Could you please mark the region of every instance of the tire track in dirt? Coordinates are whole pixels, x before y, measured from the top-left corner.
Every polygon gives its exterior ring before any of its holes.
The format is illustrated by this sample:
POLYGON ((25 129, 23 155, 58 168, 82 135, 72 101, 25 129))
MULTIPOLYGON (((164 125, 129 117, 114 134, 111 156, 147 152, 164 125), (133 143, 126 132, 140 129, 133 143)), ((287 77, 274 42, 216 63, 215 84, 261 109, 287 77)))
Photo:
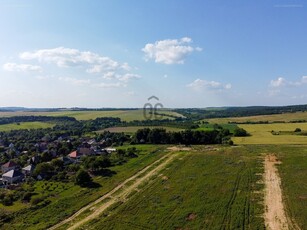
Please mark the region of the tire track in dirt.
POLYGON ((281 181, 277 171, 276 164, 280 163, 275 155, 268 155, 265 157, 264 168, 264 174, 265 192, 265 196, 264 200, 265 204, 265 224, 268 229, 273 230, 289 230, 289 223, 285 211, 282 198, 281 181))
POLYGON ((171 162, 174 158, 178 156, 176 153, 171 152, 141 170, 131 177, 127 179, 112 190, 101 197, 95 201, 82 208, 70 217, 55 225, 48 229, 50 230, 54 230, 59 228, 66 224, 72 223, 79 215, 86 211, 91 210, 92 213, 80 220, 78 220, 66 229, 75 229, 79 227, 89 221, 97 217, 103 213, 106 209, 110 207, 114 204, 119 201, 125 202, 129 199, 128 196, 134 191, 143 183, 145 182, 165 168, 165 166, 171 162), (152 169, 149 169, 157 164, 159 164, 152 169), (135 181, 131 184, 128 182, 135 181), (101 203, 106 200, 108 202, 101 203), (148 172, 146 171, 151 170, 148 172))

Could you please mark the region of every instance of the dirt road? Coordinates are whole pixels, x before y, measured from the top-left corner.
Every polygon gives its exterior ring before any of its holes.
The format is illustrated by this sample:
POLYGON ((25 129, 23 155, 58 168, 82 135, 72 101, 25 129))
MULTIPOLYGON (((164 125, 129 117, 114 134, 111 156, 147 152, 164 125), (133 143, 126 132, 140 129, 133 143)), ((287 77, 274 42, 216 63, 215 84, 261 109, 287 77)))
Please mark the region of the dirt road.
POLYGON ((112 190, 106 194, 95 201, 84 207, 70 217, 55 225, 48 229, 51 230, 57 229, 66 224, 71 225, 66 229, 75 229, 79 227, 89 221, 97 217, 102 214, 105 210, 117 202, 120 201, 124 202, 127 201, 129 194, 137 190, 138 186, 147 181, 166 167, 173 159, 179 155, 171 152, 167 154, 158 160, 151 164, 146 167, 137 173, 120 184, 112 190), (85 211, 90 211, 90 214, 89 214, 80 220, 77 219, 78 216, 85 211), (153 167, 153 169, 150 168, 153 167))
POLYGON ((276 164, 280 163, 274 155, 267 155, 265 158, 265 166, 264 170, 265 170, 264 176, 265 188, 265 223, 267 228, 271 230, 289 230, 289 223, 286 216, 282 198, 281 181, 277 171, 276 164))

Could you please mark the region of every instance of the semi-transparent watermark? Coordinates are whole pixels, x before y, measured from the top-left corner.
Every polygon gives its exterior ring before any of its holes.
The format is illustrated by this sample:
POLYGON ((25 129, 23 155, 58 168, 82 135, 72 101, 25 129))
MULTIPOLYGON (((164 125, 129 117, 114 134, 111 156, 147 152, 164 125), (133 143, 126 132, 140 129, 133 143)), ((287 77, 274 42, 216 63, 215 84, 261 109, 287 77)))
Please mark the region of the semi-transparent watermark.
POLYGON ((163 108, 163 104, 159 102, 159 98, 155 96, 152 96, 147 99, 148 101, 148 102, 144 104, 143 109, 143 115, 146 120, 159 119, 163 118, 162 117, 162 115, 157 112, 163 108))

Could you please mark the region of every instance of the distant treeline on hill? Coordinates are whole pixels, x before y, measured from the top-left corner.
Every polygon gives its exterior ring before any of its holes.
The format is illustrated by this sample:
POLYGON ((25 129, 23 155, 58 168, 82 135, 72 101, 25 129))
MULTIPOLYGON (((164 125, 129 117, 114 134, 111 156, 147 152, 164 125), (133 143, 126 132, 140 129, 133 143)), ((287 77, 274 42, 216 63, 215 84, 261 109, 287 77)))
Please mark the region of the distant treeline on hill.
POLYGON ((43 122, 55 122, 72 121, 76 121, 76 119, 72 117, 64 117, 58 116, 60 117, 44 116, 16 116, 12 117, 0 117, 0 125, 5 124, 15 123, 26 122, 38 122, 36 121, 43 122))
POLYGON ((188 109, 175 109, 174 111, 179 113, 190 119, 195 120, 214 118, 236 117, 263 115, 279 114, 286 113, 290 113, 303 111, 307 111, 307 105, 292 105, 290 106, 261 106, 239 107, 223 107, 219 108, 201 109, 194 108, 188 109))

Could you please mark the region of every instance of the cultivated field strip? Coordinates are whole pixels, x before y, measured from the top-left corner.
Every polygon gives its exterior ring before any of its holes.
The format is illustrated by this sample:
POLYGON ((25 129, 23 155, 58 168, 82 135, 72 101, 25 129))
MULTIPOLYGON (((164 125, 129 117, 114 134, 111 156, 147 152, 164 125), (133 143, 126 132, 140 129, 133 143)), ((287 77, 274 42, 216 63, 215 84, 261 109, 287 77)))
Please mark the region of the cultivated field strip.
POLYGON ((137 190, 140 185, 145 182, 165 168, 166 165, 168 164, 178 156, 176 153, 172 152, 167 154, 158 160, 148 166, 123 182, 116 187, 114 189, 92 203, 84 207, 77 212, 73 215, 65 220, 50 228, 48 230, 61 229, 65 224, 65 229, 75 229, 85 223, 97 217, 101 214, 106 210, 119 202, 125 202, 128 198, 130 194, 137 190), (83 218, 83 215, 88 212, 90 213, 83 218), (82 219, 77 218, 81 215, 82 219))
POLYGON ((98 218, 89 222, 82 227, 85 229, 119 229, 123 230, 134 229, 254 229, 264 229, 263 210, 262 185, 257 184, 262 175, 262 160, 258 160, 260 155, 246 152, 242 148, 222 149, 214 151, 198 148, 199 150, 190 152, 190 154, 186 154, 183 160, 178 158, 171 162, 165 170, 161 171, 160 177, 156 177, 154 181, 139 191, 138 195, 134 196, 115 210, 111 210, 110 215, 102 215, 98 218))

